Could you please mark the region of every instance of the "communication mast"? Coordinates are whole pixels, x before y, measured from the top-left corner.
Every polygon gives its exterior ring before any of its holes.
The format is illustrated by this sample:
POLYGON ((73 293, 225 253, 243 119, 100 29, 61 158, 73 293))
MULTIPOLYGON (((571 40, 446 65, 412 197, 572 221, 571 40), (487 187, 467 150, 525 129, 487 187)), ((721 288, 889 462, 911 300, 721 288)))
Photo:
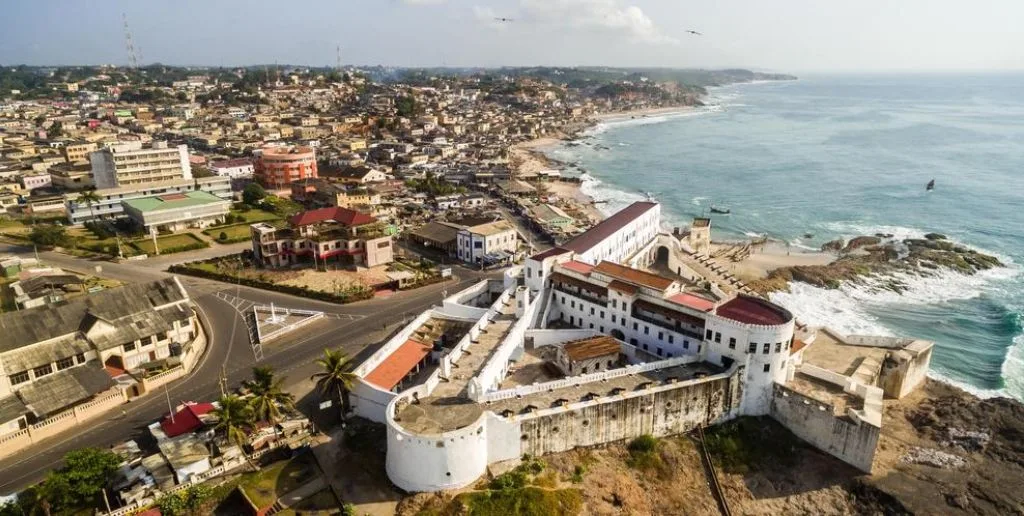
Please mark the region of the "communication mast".
POLYGON ((132 69, 137 69, 139 61, 139 54, 133 42, 133 38, 128 25, 126 13, 122 13, 123 25, 126 49, 128 55, 129 65, 132 69))
POLYGON ((336 68, 339 73, 342 71, 342 64, 341 49, 339 44, 336 48, 336 68))

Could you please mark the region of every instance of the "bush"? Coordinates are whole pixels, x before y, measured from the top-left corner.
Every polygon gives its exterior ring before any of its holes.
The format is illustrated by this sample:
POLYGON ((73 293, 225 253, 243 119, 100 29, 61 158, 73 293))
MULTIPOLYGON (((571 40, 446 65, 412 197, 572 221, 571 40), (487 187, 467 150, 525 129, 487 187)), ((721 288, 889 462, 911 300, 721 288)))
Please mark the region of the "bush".
POLYGON ((223 231, 219 233, 218 240, 221 241, 226 241, 228 238, 228 236, 226 232, 223 231))
POLYGON ((265 198, 267 195, 263 187, 257 183, 250 183, 244 188, 242 196, 244 203, 248 205, 255 205, 265 198))
POLYGON ((31 242, 39 246, 52 247, 59 246, 64 247, 68 247, 75 241, 71 237, 67 235, 66 230, 63 226, 44 224, 36 224, 32 229, 28 237, 31 242))
POLYGON ((648 453, 653 452, 657 449, 658 439, 649 434, 644 434, 631 441, 628 446, 628 450, 632 453, 648 453))
POLYGON ((489 483, 489 489, 496 490, 519 489, 526 486, 528 482, 527 474, 517 468, 496 477, 489 483))
POLYGON ((115 235, 104 222, 90 221, 84 224, 85 228, 94 234, 98 239, 103 240, 115 237, 115 235))

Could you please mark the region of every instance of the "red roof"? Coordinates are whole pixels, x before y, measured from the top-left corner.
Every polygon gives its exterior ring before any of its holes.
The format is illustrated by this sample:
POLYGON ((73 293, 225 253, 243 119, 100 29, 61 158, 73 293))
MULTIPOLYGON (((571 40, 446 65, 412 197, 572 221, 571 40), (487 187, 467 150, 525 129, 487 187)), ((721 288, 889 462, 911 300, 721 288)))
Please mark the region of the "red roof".
POLYGON ((417 364, 430 352, 431 347, 410 338, 401 346, 388 356, 385 360, 366 376, 364 380, 385 390, 389 391, 393 388, 414 369, 417 364))
POLYGON ((717 312, 719 316, 746 324, 763 325, 782 325, 794 319, 789 311, 768 301, 755 297, 742 294, 717 308, 717 312))
POLYGON ((706 312, 711 311, 714 307, 714 302, 699 296, 687 293, 681 293, 670 297, 669 301, 697 310, 706 312))
POLYGON ((637 201, 564 244, 563 248, 582 254, 589 250, 607 238, 626 225, 656 206, 655 202, 637 201))
POLYGON ((561 266, 572 271, 582 274, 586 275, 590 273, 594 266, 586 263, 575 261, 569 261, 561 264, 561 266))
POLYGON ((799 352, 808 345, 806 342, 800 339, 794 339, 790 350, 790 354, 795 354, 799 352))
POLYGON ((558 247, 554 247, 534 255, 529 258, 536 261, 542 261, 547 258, 554 256, 556 256, 570 252, 566 249, 558 247))
POLYGON ((191 403, 184 406, 181 410, 174 414, 173 422, 170 415, 164 418, 160 423, 161 428, 167 437, 173 437, 194 431, 204 426, 199 417, 211 411, 216 407, 211 403, 191 403))
POLYGON ((368 224, 375 222, 376 220, 372 215, 341 207, 330 207, 302 212, 290 218, 289 223, 293 226, 306 226, 331 220, 350 227, 368 224))

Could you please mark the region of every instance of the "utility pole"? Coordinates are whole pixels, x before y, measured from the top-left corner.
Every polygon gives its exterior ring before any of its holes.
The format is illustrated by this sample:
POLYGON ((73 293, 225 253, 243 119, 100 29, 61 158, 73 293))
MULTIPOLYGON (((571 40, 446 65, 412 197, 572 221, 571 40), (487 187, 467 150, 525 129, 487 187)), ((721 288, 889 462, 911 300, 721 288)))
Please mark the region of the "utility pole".
POLYGON ((150 231, 156 255, 160 256, 160 250, 158 244, 157 236, 157 232, 155 226, 151 226, 150 231))
POLYGON ((175 413, 169 397, 169 391, 167 386, 165 383, 165 395, 169 410, 171 421, 173 425, 175 422, 175 413))

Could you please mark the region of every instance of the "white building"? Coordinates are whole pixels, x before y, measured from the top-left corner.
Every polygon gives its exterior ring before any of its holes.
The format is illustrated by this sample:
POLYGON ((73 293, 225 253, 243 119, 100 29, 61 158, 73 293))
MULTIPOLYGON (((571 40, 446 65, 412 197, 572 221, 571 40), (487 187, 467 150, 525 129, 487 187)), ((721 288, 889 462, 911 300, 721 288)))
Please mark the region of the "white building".
MULTIPOLYGON (((630 439, 643 435, 668 436, 747 415, 772 417, 812 445, 864 471, 870 472, 879 440, 883 397, 900 398, 922 382, 930 360, 931 343, 910 339, 840 336, 828 331, 797 330, 795 318, 787 309, 755 296, 703 288, 709 281, 678 280, 599 258, 603 255, 649 258, 653 245, 666 243, 662 234, 645 241, 621 237, 628 252, 601 245, 609 238, 620 238, 623 227, 644 231, 657 221, 616 217, 582 248, 596 263, 584 261, 583 253, 561 249, 555 259, 534 256, 547 265, 535 293, 523 284, 523 268, 509 269, 502 281, 486 280, 446 299, 408 324, 357 368, 351 399, 355 414, 387 425, 386 471, 391 481, 406 492, 458 489, 476 482, 493 463, 630 439), (549 372, 554 364, 565 376, 549 372), (807 352, 822 349, 818 357, 807 352)), ((636 218, 648 216, 655 205, 633 211, 636 218)))
POLYGON ((89 206, 79 200, 81 194, 71 193, 64 196, 64 204, 71 224, 80 224, 93 220, 108 220, 126 217, 122 201, 198 191, 207 192, 225 200, 232 199, 231 180, 226 177, 214 176, 195 179, 183 179, 132 186, 94 190, 100 200, 89 206))
POLYGON ((494 263, 501 259, 507 259, 514 256, 519 246, 516 229, 506 221, 497 221, 466 228, 459 230, 457 237, 457 255, 460 260, 470 263, 494 263))
POLYGON ((102 189, 142 185, 150 183, 192 178, 191 168, 187 146, 183 145, 169 147, 166 142, 154 142, 150 148, 143 148, 142 142, 128 142, 114 145, 92 153, 90 159, 94 181, 98 189, 102 189))
POLYGON ((660 204, 652 202, 635 202, 601 222, 584 233, 561 245, 528 258, 526 264, 526 282, 532 291, 536 292, 540 290, 548 273, 555 262, 572 253, 575 260, 594 265, 602 261, 624 263, 655 239, 660 230, 660 204))
POLYGON ((246 158, 237 158, 228 160, 212 162, 210 165, 210 170, 217 175, 227 177, 234 179, 245 178, 252 178, 254 171, 254 164, 252 159, 246 158))

